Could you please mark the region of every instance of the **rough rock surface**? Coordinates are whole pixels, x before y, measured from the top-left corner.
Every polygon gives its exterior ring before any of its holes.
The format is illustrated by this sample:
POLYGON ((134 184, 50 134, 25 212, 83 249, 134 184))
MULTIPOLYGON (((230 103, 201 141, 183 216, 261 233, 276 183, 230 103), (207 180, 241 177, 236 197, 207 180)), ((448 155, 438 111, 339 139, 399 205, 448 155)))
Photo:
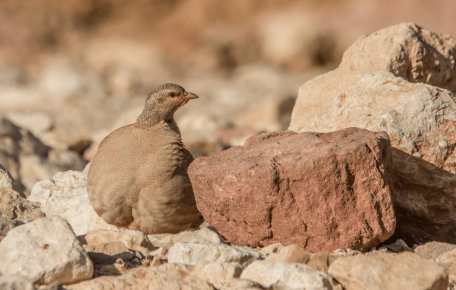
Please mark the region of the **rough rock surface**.
POLYGON ((336 259, 328 254, 322 253, 314 253, 301 247, 297 245, 291 245, 280 249, 277 254, 269 256, 267 259, 269 261, 279 262, 294 263, 300 263, 305 264, 311 267, 315 270, 327 273, 329 267, 331 263, 336 259))
POLYGON ((30 132, 17 126, 5 118, 0 118, 0 164, 10 171, 12 176, 17 182, 17 189, 22 190, 28 193, 36 182, 43 179, 48 178, 58 172, 73 169, 84 169, 85 163, 77 153, 65 150, 56 150, 44 144, 30 132))
POLYGON ((198 230, 194 231, 183 231, 179 233, 175 234, 164 234, 148 235, 149 240, 157 247, 163 247, 169 249, 177 242, 189 243, 196 242, 205 242, 213 244, 226 244, 224 238, 217 233, 214 229, 203 227, 198 230))
POLYGON ((189 173, 193 186, 198 207, 205 219, 230 241, 242 245, 266 245, 278 242, 285 244, 298 244, 313 251, 325 251, 330 252, 338 248, 349 248, 366 250, 391 236, 395 227, 395 220, 389 188, 391 154, 388 136, 384 133, 375 133, 355 128, 352 128, 328 134, 310 133, 297 134, 291 131, 258 135, 247 140, 243 147, 234 147, 211 157, 201 157, 194 161, 189 168, 189 173))
POLYGON ((180 264, 167 264, 156 267, 140 268, 118 277, 109 277, 105 276, 86 281, 76 284, 66 286, 67 290, 105 289, 117 290, 130 289, 140 290, 157 289, 167 289, 212 290, 214 289, 210 284, 190 274, 191 270, 189 270, 188 266, 180 264))
POLYGON ((128 230, 107 230, 99 229, 88 232, 84 237, 87 244, 92 245, 107 243, 111 242, 116 241, 122 242, 128 248, 141 251, 146 254, 150 251, 155 249, 154 245, 150 242, 147 236, 143 233, 138 231, 128 230))
POLYGON ((414 84, 385 71, 362 76, 359 80, 337 96, 330 107, 322 111, 309 121, 302 130, 327 132, 353 126, 375 131, 386 131, 390 137, 392 148, 394 180, 392 188, 393 198, 398 222, 396 236, 404 239, 410 244, 433 240, 456 243, 456 205, 452 201, 456 191, 456 150, 456 99, 451 92, 424 84, 414 84))
POLYGON ((0 277, 0 289, 3 290, 37 290, 38 288, 31 282, 24 278, 20 276, 12 275, 8 275, 0 277))
POLYGON ((32 202, 39 202, 41 205, 41 209, 48 216, 55 215, 60 216, 68 221, 76 235, 85 235, 89 230, 102 229, 112 230, 118 228, 108 224, 96 214, 88 198, 87 189, 87 173, 76 171, 58 172, 52 179, 44 180, 36 183, 29 198, 32 202))
POLYGON ((448 285, 448 275, 445 268, 432 261, 426 260, 412 253, 402 253, 397 255, 385 254, 380 254, 372 256, 359 255, 337 259, 329 268, 329 274, 342 284, 345 290, 358 290, 362 289, 383 290, 407 289, 424 290, 446 290, 448 285))
POLYGON ((18 226, 23 224, 45 216, 45 215, 36 204, 33 203, 26 199, 24 194, 22 194, 12 189, 7 188, 3 187, 4 188, 0 188, 0 241, 5 237, 10 230, 18 226))
POLYGON ((45 216, 45 214, 41 211, 39 206, 30 201, 26 199, 24 195, 12 189, 0 188, 0 215, 8 218, 13 219, 19 220, 26 223, 45 216))
POLYGON ((260 257, 260 253, 248 247, 230 246, 222 244, 213 244, 202 242, 199 243, 176 243, 169 251, 167 257, 169 263, 178 263, 190 265, 196 265, 203 262, 213 262, 224 263, 235 262, 245 266, 260 257))
POLYGON ((342 287, 331 277, 327 274, 317 271, 306 265, 295 263, 276 262, 268 261, 255 261, 244 270, 241 275, 241 278, 251 280, 258 283, 267 288, 272 287, 275 289, 295 289, 342 290, 342 287))
POLYGON ((93 273, 93 265, 87 254, 80 245, 68 223, 60 217, 55 216, 53 217, 42 218, 16 228, 10 231, 0 244, 0 272, 4 275, 20 275, 24 277, 28 280, 38 284, 48 284, 56 281, 60 281, 64 283, 72 283, 91 278, 93 273))
POLYGON ((439 242, 430 242, 423 245, 417 246, 414 250, 415 253, 420 256, 426 259, 430 259, 435 260, 441 255, 445 253, 453 250, 456 249, 456 245, 452 244, 445 243, 439 242))
POLYGON ((240 276, 243 269, 239 264, 233 263, 225 263, 212 262, 208 263, 202 263, 198 264, 192 273, 192 275, 213 285, 215 288, 220 289, 227 282, 231 279, 236 278, 240 276))
POLYGON ((0 188, 4 188, 13 189, 17 191, 19 191, 16 182, 9 171, 0 164, 0 188))
POLYGON ((360 38, 346 50, 340 65, 337 69, 317 77, 301 86, 296 104, 292 114, 291 123, 289 129, 295 131, 301 131, 306 126, 308 121, 315 117, 318 113, 332 104, 333 100, 349 86, 357 81, 363 74, 381 71, 390 72, 413 83, 420 82, 447 89, 456 93, 456 72, 455 68, 456 52, 456 40, 450 36, 432 32, 422 28, 412 23, 403 23, 377 31, 369 35, 360 38))
POLYGON ((451 283, 456 283, 456 249, 451 250, 440 255, 436 258, 436 262, 443 266, 447 269, 451 283))

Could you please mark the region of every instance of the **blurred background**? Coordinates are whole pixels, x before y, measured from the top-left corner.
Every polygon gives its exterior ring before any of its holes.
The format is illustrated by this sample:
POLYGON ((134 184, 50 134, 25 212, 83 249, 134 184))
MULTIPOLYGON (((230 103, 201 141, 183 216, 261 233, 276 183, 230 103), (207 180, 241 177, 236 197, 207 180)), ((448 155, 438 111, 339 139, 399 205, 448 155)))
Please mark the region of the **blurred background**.
POLYGON ((0 6, 0 164, 8 168, 27 194, 36 181, 52 177, 56 172, 72 169, 81 170, 94 155, 101 140, 114 129, 134 122, 142 110, 147 92, 164 82, 174 82, 199 95, 200 99, 191 102, 177 112, 176 120, 181 129, 184 141, 194 156, 211 155, 229 147, 242 144, 247 137, 258 133, 287 129, 299 86, 308 80, 337 67, 345 49, 359 37, 400 22, 413 22, 432 31, 455 35, 454 15, 456 4, 455 0, 248 0, 215 1, 205 0, 138 0, 132 1, 110 0, 1 0, 0 6))

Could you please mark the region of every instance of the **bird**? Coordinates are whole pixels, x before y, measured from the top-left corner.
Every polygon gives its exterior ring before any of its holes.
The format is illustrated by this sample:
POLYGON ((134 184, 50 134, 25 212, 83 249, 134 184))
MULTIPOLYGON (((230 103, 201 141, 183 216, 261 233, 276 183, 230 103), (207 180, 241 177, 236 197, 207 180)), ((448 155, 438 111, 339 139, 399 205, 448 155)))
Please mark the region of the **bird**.
POLYGON ((199 98, 196 94, 188 92, 181 86, 171 83, 167 83, 158 87, 148 94, 144 108, 135 123, 117 129, 103 139, 96 154, 91 162, 87 178, 88 197, 96 213, 107 223, 122 228, 140 231, 146 234, 177 233, 190 227, 201 215, 197 208, 192 186, 187 173, 188 166, 194 160, 192 155, 184 146, 178 126, 174 119, 174 113, 191 100, 199 98))

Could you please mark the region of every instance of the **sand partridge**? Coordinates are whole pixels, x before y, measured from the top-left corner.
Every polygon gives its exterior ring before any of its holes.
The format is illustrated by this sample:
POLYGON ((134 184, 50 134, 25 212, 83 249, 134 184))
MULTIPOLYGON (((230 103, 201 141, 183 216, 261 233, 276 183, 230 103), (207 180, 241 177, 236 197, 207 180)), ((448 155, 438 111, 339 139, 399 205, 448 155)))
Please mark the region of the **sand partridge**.
POLYGON ((147 234, 160 233, 175 233, 187 228, 201 215, 197 209, 191 183, 187 174, 187 168, 193 160, 191 153, 186 149, 182 141, 179 129, 173 117, 174 113, 191 99, 199 98, 195 94, 187 92, 180 86, 175 84, 164 84, 157 88, 148 95, 144 110, 137 119, 136 123, 119 128, 107 136, 100 145, 97 153, 91 163, 88 175, 88 190, 89 198, 96 212, 106 222, 117 226, 141 231, 147 234))

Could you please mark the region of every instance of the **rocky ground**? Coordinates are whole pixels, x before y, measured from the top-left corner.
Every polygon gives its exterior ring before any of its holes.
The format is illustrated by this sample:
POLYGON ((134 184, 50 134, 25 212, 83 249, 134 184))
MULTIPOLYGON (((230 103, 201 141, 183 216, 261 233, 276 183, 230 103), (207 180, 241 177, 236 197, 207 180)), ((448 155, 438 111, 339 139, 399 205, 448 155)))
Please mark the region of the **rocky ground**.
MULTIPOLYGON (((272 0, 250 20, 262 32, 258 35, 247 29, 233 31, 222 25, 204 29, 212 20, 192 14, 184 22, 190 27, 168 37, 153 29, 142 34, 160 35, 160 43, 147 43, 104 36, 104 31, 120 30, 128 33, 130 17, 117 23, 109 19, 118 12, 114 6, 106 16, 86 1, 71 1, 70 17, 49 18, 37 3, 17 11, 36 11, 31 19, 40 33, 31 35, 25 26, 12 36, 0 28, 0 34, 19 44, 26 37, 31 47, 16 46, 16 52, 0 44, 0 52, 10 57, 0 65, 0 239, 0 289, 389 289, 454 289, 456 282, 455 196, 456 192, 456 39, 448 35, 430 31, 412 23, 398 24, 359 38, 346 50, 338 67, 339 41, 323 26, 309 34, 281 27, 283 16, 299 28, 309 24, 291 12, 271 13, 276 7, 272 0), (88 199, 85 166, 95 154, 100 141, 112 130, 134 121, 143 108, 144 94, 169 78, 198 94, 204 102, 187 104, 176 116, 185 143, 196 158, 189 169, 198 207, 205 221, 196 227, 177 234, 148 235, 108 225, 95 213, 88 199), (45 54, 50 46, 66 47, 66 53, 45 54), (184 57, 194 45, 200 48, 190 61, 184 57), (40 54, 35 66, 19 64, 40 54), (87 30, 71 29, 82 18, 87 30), (280 43, 274 41, 277 30, 286 31, 280 43), (173 45, 176 37, 183 39, 177 47, 173 45), (207 69, 215 67, 216 73, 206 74, 207 69), (49 33, 57 28, 67 33, 49 33)), ((157 1, 154 12, 145 10, 135 18, 141 24, 153 14, 152 24, 170 28, 176 25, 158 16, 164 12, 177 19, 193 5, 213 11, 196 0, 170 7, 157 1)), ((251 15, 255 7, 238 3, 238 11, 215 14, 235 26, 239 15, 251 15)), ((16 11, 15 1, 4 1, 4 11, 16 11)), ((54 2, 56 11, 64 11, 67 7, 54 2)), ((14 21, 7 14, 0 22, 14 21)), ((112 1, 96 2, 103 7, 112 1)))

